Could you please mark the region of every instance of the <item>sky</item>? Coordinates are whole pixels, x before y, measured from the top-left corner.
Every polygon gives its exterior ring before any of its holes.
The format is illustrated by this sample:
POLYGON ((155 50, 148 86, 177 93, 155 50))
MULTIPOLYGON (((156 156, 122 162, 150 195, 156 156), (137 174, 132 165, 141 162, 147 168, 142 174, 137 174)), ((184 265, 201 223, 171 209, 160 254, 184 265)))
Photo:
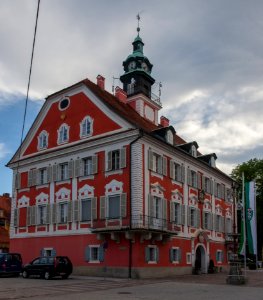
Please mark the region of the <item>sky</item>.
MULTIPOLYGON (((217 153, 217 167, 227 174, 237 165, 252 158, 263 159, 263 17, 263 0, 99 0, 41 0, 31 81, 27 110, 24 136, 32 124, 46 97, 85 78, 96 82, 96 76, 101 73, 106 79, 106 90, 111 91, 114 77, 119 78, 123 73, 122 63, 132 51, 132 42, 137 34, 137 23, 136 14, 141 13, 140 36, 145 44, 144 53, 153 65, 152 74, 156 81, 152 91, 158 95, 158 83, 162 82, 161 99, 164 108, 158 113, 169 118, 177 133, 188 142, 193 141, 198 143, 200 152, 204 154, 217 153)), ((12 192, 12 172, 5 166, 12 157, 20 144, 30 63, 37 6, 37 0, 0 0, 0 7, 0 194, 12 192)), ((116 78, 115 86, 120 84, 116 78)))

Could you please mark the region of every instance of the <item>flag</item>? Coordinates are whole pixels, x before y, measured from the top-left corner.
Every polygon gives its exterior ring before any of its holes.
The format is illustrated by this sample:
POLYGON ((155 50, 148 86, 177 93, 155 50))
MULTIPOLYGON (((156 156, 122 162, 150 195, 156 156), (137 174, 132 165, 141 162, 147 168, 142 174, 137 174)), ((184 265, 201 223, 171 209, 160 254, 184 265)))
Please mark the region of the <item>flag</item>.
POLYGON ((245 230, 245 226, 244 222, 245 222, 244 214, 244 210, 241 210, 241 229, 239 243, 238 253, 245 256, 245 236, 244 234, 245 230))
POLYGON ((256 182, 252 181, 250 182, 246 182, 245 185, 245 214, 246 224, 247 234, 248 252, 251 254, 257 254, 257 242, 256 221, 256 211, 255 190, 255 183, 256 182))

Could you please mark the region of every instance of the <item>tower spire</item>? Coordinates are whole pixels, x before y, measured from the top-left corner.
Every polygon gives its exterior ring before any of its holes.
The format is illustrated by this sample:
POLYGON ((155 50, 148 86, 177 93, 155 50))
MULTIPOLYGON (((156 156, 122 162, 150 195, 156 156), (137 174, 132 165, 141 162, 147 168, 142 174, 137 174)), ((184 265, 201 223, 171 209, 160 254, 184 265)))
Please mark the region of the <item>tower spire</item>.
POLYGON ((140 28, 140 18, 141 20, 139 12, 136 17, 138 21, 137 32, 138 32, 138 36, 139 36, 140 28))

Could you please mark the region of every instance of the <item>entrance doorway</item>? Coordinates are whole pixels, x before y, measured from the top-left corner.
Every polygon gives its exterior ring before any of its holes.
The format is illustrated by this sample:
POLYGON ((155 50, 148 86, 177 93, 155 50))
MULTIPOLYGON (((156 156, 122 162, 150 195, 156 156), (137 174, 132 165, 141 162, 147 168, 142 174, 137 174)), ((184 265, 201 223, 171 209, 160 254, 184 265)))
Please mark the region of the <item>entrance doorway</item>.
POLYGON ((206 263, 205 250, 203 246, 199 245, 196 250, 195 257, 195 267, 200 269, 200 272, 203 273, 207 273, 207 267, 206 263))

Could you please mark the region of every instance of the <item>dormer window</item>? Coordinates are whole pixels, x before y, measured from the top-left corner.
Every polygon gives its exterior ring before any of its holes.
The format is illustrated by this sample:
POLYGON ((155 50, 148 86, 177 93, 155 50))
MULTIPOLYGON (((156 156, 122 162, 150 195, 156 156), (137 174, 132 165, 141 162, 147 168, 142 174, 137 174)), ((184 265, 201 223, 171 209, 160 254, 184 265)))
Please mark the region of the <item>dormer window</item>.
POLYGON ((214 168, 216 167, 215 162, 215 158, 216 157, 212 156, 211 155, 210 162, 211 167, 215 167, 214 168))
POLYGON ((60 144, 67 143, 69 140, 69 126, 66 124, 62 124, 59 129, 58 132, 58 138, 57 143, 60 144))
POLYGON ((92 135, 93 131, 93 119, 89 116, 88 116, 84 118, 80 124, 80 137, 82 138, 87 137, 92 135))
POLYGON ((192 145, 191 150, 191 154, 193 157, 197 157, 197 150, 195 146, 196 145, 192 145))
POLYGON ((44 130, 43 130, 38 137, 38 150, 40 150, 47 149, 48 145, 48 133, 44 130))
POLYGON ((169 144, 173 145, 173 134, 171 130, 168 130, 166 134, 166 140, 169 144))

